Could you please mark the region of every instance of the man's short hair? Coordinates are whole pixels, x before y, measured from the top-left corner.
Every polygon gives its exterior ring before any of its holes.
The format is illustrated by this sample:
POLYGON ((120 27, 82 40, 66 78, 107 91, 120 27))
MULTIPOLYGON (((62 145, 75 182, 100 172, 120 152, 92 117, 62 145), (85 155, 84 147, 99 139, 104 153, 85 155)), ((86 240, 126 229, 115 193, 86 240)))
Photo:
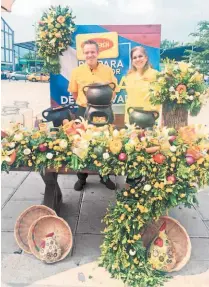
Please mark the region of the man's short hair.
POLYGON ((99 51, 99 47, 97 43, 98 42, 96 42, 92 40, 86 40, 83 44, 83 49, 85 45, 90 45, 88 44, 95 45, 97 50, 98 51, 99 51))

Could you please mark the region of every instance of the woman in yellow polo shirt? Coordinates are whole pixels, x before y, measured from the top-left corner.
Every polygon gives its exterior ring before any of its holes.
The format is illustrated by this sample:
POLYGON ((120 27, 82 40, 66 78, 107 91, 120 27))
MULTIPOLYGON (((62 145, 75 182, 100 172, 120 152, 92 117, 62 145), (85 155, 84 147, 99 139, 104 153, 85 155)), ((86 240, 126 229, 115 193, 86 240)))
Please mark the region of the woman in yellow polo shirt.
POLYGON ((126 80, 126 86, 127 96, 125 108, 125 122, 129 124, 129 116, 127 111, 129 107, 134 107, 141 108, 146 111, 159 111, 161 106, 152 106, 149 100, 149 87, 150 83, 156 80, 157 70, 152 69, 145 49, 141 46, 137 46, 132 49, 131 52, 132 69, 128 73, 126 80))

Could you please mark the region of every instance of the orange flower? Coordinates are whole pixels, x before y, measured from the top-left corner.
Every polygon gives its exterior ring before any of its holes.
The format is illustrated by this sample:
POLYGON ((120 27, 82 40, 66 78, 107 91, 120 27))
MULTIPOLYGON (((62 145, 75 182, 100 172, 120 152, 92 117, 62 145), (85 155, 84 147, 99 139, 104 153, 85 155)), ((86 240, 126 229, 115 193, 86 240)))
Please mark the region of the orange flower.
POLYGON ((191 156, 196 160, 200 159, 202 156, 200 149, 198 146, 193 146, 189 148, 188 147, 186 154, 190 156, 191 156))
POLYGON ((190 144, 195 141, 196 141, 197 137, 195 130, 195 128, 190 126, 185 126, 187 127, 181 127, 179 130, 179 134, 182 139, 185 143, 190 144))
POLYGON ((177 90, 179 94, 180 94, 187 91, 187 89, 185 85, 183 84, 179 84, 176 88, 176 92, 177 90))
POLYGON ((65 22, 65 17, 64 16, 60 16, 57 18, 57 22, 61 24, 65 22))

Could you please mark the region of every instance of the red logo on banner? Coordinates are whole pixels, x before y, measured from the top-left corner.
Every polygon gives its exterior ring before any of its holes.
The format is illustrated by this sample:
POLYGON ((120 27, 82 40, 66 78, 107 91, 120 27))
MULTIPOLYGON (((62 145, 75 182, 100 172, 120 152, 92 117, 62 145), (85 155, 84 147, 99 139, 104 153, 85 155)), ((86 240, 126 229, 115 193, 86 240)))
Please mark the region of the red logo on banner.
MULTIPOLYGON (((107 38, 90 38, 92 39, 88 39, 94 41, 98 44, 99 48, 99 52, 101 52, 112 48, 114 44, 113 41, 107 38)), ((81 46, 83 49, 84 44, 83 42, 81 46)))

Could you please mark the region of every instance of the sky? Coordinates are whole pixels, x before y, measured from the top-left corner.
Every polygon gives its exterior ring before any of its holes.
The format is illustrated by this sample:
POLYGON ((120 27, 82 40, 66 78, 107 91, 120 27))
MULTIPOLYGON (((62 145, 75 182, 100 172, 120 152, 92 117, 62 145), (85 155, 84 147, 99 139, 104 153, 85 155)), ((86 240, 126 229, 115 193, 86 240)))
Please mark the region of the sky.
POLYGON ((209 0, 79 0, 15 0, 12 9, 12 13, 2 13, 2 16, 15 32, 15 43, 35 40, 35 29, 34 25, 40 18, 43 12, 51 5, 68 5, 71 7, 76 18, 75 20, 76 24, 94 24, 98 25, 129 24, 161 24, 161 39, 167 39, 177 41, 184 43, 189 42, 191 38, 189 34, 196 31, 198 21, 209 20, 209 0))

